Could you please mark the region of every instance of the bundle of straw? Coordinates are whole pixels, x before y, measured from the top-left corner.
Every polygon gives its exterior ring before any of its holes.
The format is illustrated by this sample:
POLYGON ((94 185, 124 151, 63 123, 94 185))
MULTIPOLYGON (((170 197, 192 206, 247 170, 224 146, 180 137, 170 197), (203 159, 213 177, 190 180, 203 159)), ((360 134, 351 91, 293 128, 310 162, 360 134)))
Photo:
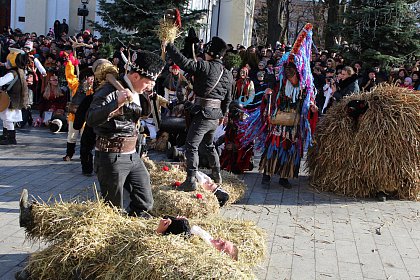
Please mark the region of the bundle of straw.
POLYGON ((380 86, 370 93, 365 93, 348 97, 332 107, 319 123, 315 135, 315 145, 309 150, 307 165, 310 175, 311 184, 320 190, 355 197, 372 197, 381 191, 402 199, 419 200, 420 188, 420 96, 412 91, 403 88, 391 86, 380 86), (356 121, 347 116, 346 104, 352 100, 366 100, 370 108, 356 121))
MULTIPOLYGON (((200 185, 196 192, 183 192, 177 191, 174 184, 183 182, 186 178, 186 172, 180 165, 166 162, 155 162, 147 158, 142 158, 150 174, 154 200, 155 200, 152 214, 157 215, 167 214, 174 215, 182 215, 188 217, 203 217, 219 213, 219 205, 215 196, 211 193, 205 190, 200 185), (197 198, 197 195, 201 196, 201 198, 197 198)), ((223 182, 220 186, 229 193, 230 197, 227 203, 231 204, 243 198, 246 191, 246 184, 235 175, 222 170, 222 176, 223 182)))
POLYGON ((101 201, 93 202, 89 201, 84 203, 67 203, 59 202, 52 205, 41 203, 34 204, 32 208, 32 214, 34 218, 33 228, 27 232, 29 238, 50 242, 50 246, 44 250, 31 255, 27 269, 33 279, 188 279, 254 279, 251 269, 261 261, 265 254, 264 232, 253 224, 249 222, 226 220, 220 218, 205 221, 199 220, 190 220, 190 224, 201 226, 214 237, 220 237, 231 241, 236 244, 239 250, 239 260, 235 261, 225 254, 208 245, 197 237, 187 238, 181 235, 172 235, 164 236, 154 233, 158 223, 158 219, 146 220, 121 216, 117 210, 107 206, 101 201))
POLYGON ((222 177, 222 182, 221 187, 229 193, 229 199, 227 203, 227 204, 231 204, 235 203, 243 198, 245 194, 247 187, 247 186, 244 181, 238 178, 238 176, 232 173, 226 171, 222 171, 221 173, 222 177))
POLYGON ((214 194, 205 190, 200 185, 195 192, 185 192, 176 190, 175 187, 167 186, 153 187, 154 207, 153 205, 152 214, 156 216, 170 215, 175 216, 180 215, 189 218, 197 218, 210 216, 219 214, 219 204, 214 194))
POLYGON ((178 32, 179 30, 178 26, 173 23, 173 22, 165 20, 166 19, 161 19, 159 22, 159 27, 157 31, 157 33, 158 37, 161 42, 169 42, 173 43, 178 36, 178 32))

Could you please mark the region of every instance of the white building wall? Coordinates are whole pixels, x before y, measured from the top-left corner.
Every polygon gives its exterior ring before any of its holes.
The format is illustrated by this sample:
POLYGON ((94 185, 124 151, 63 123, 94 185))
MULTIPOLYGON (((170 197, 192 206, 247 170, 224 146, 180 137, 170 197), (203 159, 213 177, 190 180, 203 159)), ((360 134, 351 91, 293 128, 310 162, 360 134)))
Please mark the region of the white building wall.
POLYGON ((11 21, 10 25, 12 29, 20 28, 23 31, 25 28, 25 22, 19 22, 18 19, 20 17, 25 17, 25 0, 11 0, 11 14, 10 21, 11 21))
POLYGON ((70 1, 68 0, 47 0, 47 14, 45 30, 45 34, 49 32, 49 28, 53 28, 55 20, 60 20, 60 24, 64 18, 68 23, 69 21, 69 5, 70 1))

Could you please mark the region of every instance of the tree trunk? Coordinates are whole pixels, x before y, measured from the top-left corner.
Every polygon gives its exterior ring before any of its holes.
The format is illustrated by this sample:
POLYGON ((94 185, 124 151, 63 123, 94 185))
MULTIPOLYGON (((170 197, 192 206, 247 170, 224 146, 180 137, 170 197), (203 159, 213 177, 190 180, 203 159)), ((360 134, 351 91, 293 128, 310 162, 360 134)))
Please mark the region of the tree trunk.
POLYGON ((329 49, 335 45, 334 37, 338 35, 334 31, 334 27, 338 24, 339 4, 339 0, 328 0, 328 16, 326 28, 325 33, 325 49, 329 49))
POLYGON ((288 28, 287 24, 288 24, 289 17, 288 12, 289 0, 267 0, 268 16, 268 31, 267 42, 271 44, 274 48, 277 41, 283 43, 287 43, 288 28))

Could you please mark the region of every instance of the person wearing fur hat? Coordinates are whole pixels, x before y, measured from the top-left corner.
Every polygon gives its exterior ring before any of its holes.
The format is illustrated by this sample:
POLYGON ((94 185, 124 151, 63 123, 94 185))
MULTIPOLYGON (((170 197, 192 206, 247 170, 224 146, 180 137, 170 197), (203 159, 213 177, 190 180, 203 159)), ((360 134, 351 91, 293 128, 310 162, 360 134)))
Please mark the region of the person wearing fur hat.
POLYGON ((23 52, 13 53, 12 51, 7 58, 7 67, 9 71, 7 74, 0 78, 0 84, 2 90, 6 92, 0 100, 0 118, 3 122, 3 134, 0 138, 0 145, 4 145, 17 144, 14 122, 22 122, 22 108, 26 108, 29 104, 28 86, 26 81, 25 70, 28 67, 29 59, 28 55, 23 52))
POLYGON ((97 175, 100 186, 101 193, 105 201, 119 208, 123 208, 123 188, 127 188, 131 200, 127 210, 129 215, 136 216, 148 217, 147 211, 151 210, 153 206, 153 199, 150 182, 150 176, 144 164, 136 150, 136 144, 139 132, 137 125, 140 118, 148 117, 151 111, 149 96, 144 93, 152 90, 158 77, 164 66, 163 60, 157 55, 148 51, 135 51, 132 56, 128 74, 120 81, 124 89, 117 89, 115 85, 107 82, 96 90, 88 112, 86 121, 88 125, 92 127, 97 136, 95 149, 94 170, 97 175))
POLYGON ((233 78, 231 72, 225 69, 221 59, 222 59, 227 49, 226 43, 220 37, 213 37, 211 41, 206 45, 205 52, 205 60, 196 61, 192 59, 189 59, 180 53, 173 43, 162 42, 162 46, 173 60, 181 69, 190 74, 194 75, 194 88, 195 98, 194 102, 190 107, 191 123, 188 132, 186 142, 187 174, 187 178, 177 190, 190 191, 194 191, 197 187, 197 181, 196 177, 199 161, 198 148, 201 142, 204 142, 207 153, 209 164, 212 170, 212 179, 217 183, 221 183, 220 165, 219 158, 214 145, 213 140, 216 129, 226 115, 231 101, 233 78))

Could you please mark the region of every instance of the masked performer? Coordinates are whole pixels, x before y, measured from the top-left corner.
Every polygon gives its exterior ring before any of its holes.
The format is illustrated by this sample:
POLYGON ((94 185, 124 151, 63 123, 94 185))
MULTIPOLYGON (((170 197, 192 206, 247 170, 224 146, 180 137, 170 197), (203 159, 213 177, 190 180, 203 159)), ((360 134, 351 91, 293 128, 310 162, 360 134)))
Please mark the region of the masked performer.
POLYGON ((28 88, 25 75, 25 70, 29 63, 29 56, 26 54, 17 50, 11 52, 8 56, 6 66, 9 69, 7 74, 0 78, 0 85, 4 91, 1 93, 0 104, 0 118, 3 122, 3 134, 0 138, 0 145, 4 145, 17 144, 16 139, 16 134, 14 124, 14 122, 22 122, 22 113, 21 108, 25 108, 28 104, 29 95, 28 94, 28 88))
POLYGON ((112 84, 106 83, 96 91, 87 116, 87 124, 94 128, 97 137, 94 168, 98 178, 102 195, 106 201, 117 207, 123 208, 123 187, 127 187, 130 194, 130 204, 127 210, 128 214, 147 217, 147 212, 153 208, 153 200, 150 182, 150 176, 143 162, 136 151, 136 143, 138 136, 138 129, 136 125, 141 117, 147 117, 151 112, 149 97, 143 93, 153 89, 156 80, 163 68, 164 64, 163 60, 157 55, 147 51, 133 52, 128 74, 126 74, 121 82, 125 89, 117 90, 112 84))
POLYGON ((194 84, 195 102, 190 110, 191 122, 187 135, 186 146, 187 170, 187 178, 178 189, 185 191, 192 191, 196 189, 197 185, 196 175, 199 163, 198 148, 201 142, 204 142, 212 172, 212 179, 217 183, 221 183, 221 179, 219 158, 213 142, 214 134, 216 129, 226 113, 231 100, 231 96, 233 80, 232 74, 226 70, 221 60, 227 49, 226 43, 220 37, 213 37, 206 47, 206 61, 196 61, 187 58, 178 51, 174 44, 163 42, 163 46, 174 61, 182 69, 188 73, 194 75, 194 84))
POLYGON ((255 139, 255 147, 264 151, 260 163, 260 171, 264 172, 262 185, 269 185, 271 176, 277 173, 280 177, 279 184, 286 188, 292 188, 288 178, 297 177, 303 152, 311 142, 311 126, 308 118, 310 109, 316 112, 315 99, 315 91, 310 66, 312 39, 312 24, 307 24, 301 32, 291 51, 283 55, 278 64, 280 87, 278 93, 267 88, 260 110, 253 112, 244 125, 246 130, 244 143, 245 145, 255 139))

